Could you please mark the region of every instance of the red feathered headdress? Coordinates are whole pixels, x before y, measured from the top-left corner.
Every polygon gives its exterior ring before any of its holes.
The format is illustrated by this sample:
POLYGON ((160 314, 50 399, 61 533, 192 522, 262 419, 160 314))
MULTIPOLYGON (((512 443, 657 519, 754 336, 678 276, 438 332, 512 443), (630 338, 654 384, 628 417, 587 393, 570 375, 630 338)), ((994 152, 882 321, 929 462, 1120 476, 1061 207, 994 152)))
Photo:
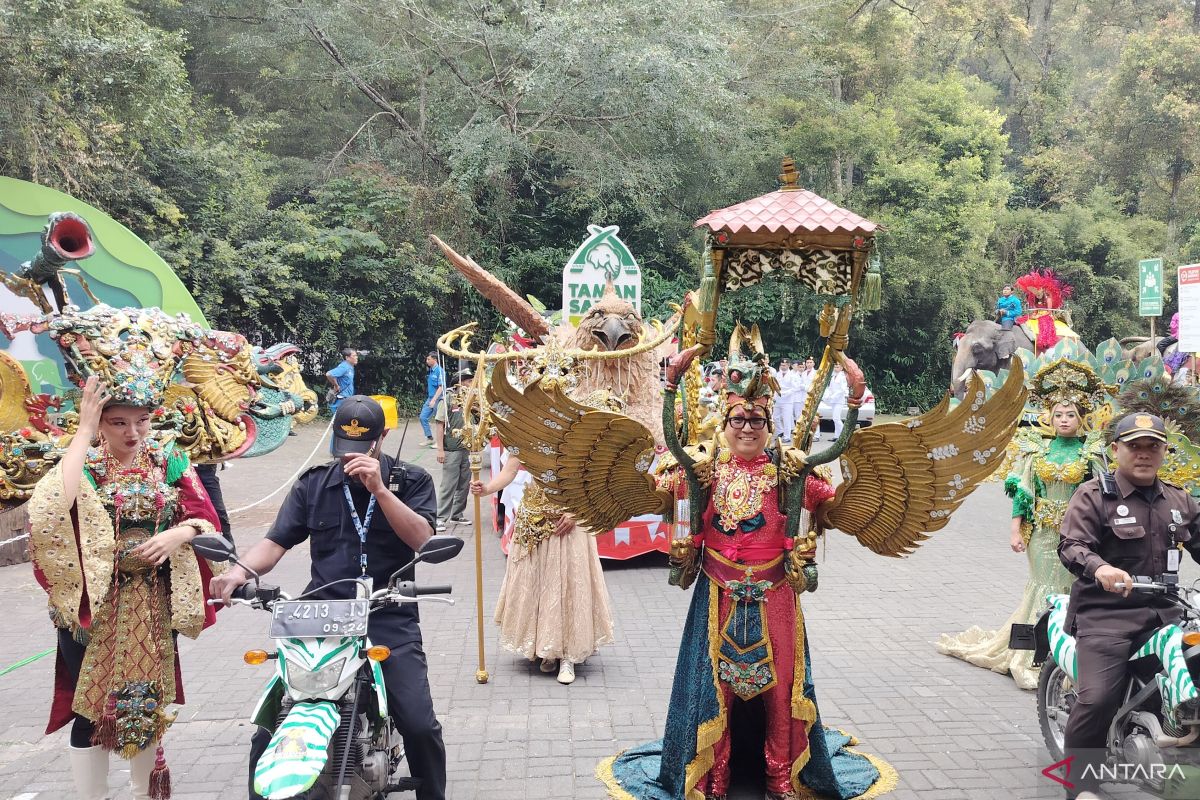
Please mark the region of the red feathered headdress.
POLYGON ((1073 288, 1066 284, 1051 270, 1047 269, 1043 271, 1033 270, 1017 280, 1015 284, 1024 294, 1029 308, 1049 308, 1054 309, 1061 308, 1063 301, 1071 295, 1073 288), (1039 299, 1033 295, 1033 289, 1040 289, 1043 293, 1043 297, 1039 299))

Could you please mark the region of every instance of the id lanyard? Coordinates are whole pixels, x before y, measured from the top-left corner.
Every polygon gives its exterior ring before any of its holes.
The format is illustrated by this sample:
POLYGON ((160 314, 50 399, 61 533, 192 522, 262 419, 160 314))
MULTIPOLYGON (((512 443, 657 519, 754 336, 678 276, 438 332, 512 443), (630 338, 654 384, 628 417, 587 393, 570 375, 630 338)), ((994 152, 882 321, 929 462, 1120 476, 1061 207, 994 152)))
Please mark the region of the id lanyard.
POLYGON ((366 510, 365 519, 360 519, 356 510, 348 485, 343 483, 345 499, 360 542, 360 567, 364 576, 367 572, 367 557, 365 548, 367 533, 376 505, 376 498, 372 495, 366 510))

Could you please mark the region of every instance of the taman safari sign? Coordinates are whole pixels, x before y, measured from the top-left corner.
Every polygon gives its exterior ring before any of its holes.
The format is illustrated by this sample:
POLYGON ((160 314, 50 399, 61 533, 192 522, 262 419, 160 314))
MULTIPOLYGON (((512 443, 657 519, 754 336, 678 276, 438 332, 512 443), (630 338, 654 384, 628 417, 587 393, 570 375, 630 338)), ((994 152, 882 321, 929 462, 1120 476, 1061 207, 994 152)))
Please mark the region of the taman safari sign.
POLYGON ((629 249, 618 236, 619 227, 588 225, 589 236, 576 250, 565 266, 563 274, 563 315, 573 325, 578 325, 584 314, 603 294, 607 282, 611 279, 618 296, 629 300, 640 314, 642 291, 640 268, 629 249))

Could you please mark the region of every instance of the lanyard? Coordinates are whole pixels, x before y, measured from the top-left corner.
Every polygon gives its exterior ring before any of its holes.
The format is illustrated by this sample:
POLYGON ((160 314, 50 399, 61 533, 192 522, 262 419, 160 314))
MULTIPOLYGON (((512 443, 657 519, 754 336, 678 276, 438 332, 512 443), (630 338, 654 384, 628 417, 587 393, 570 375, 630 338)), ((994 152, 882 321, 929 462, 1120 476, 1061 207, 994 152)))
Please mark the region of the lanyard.
POLYGON ((367 571, 367 558, 365 550, 367 531, 376 507, 376 499, 373 495, 368 504, 364 520, 359 518, 348 485, 343 483, 345 499, 360 542, 360 564, 363 576, 367 571))

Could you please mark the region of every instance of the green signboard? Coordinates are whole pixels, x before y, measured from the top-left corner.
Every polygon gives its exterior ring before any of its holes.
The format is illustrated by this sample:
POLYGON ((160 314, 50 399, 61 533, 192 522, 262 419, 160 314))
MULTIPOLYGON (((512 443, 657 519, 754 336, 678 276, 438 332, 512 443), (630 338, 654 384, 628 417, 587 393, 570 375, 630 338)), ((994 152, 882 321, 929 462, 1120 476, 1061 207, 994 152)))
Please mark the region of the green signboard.
POLYGON ((627 300, 641 313, 641 275, 639 265, 629 249, 618 236, 619 226, 606 226, 588 225, 589 236, 575 251, 563 270, 563 316, 573 325, 578 325, 584 314, 603 295, 606 285, 611 282, 617 296, 627 300))
POLYGON ((1163 262, 1161 258, 1139 260, 1139 316, 1161 316, 1163 312, 1163 275, 1162 270, 1163 262))

